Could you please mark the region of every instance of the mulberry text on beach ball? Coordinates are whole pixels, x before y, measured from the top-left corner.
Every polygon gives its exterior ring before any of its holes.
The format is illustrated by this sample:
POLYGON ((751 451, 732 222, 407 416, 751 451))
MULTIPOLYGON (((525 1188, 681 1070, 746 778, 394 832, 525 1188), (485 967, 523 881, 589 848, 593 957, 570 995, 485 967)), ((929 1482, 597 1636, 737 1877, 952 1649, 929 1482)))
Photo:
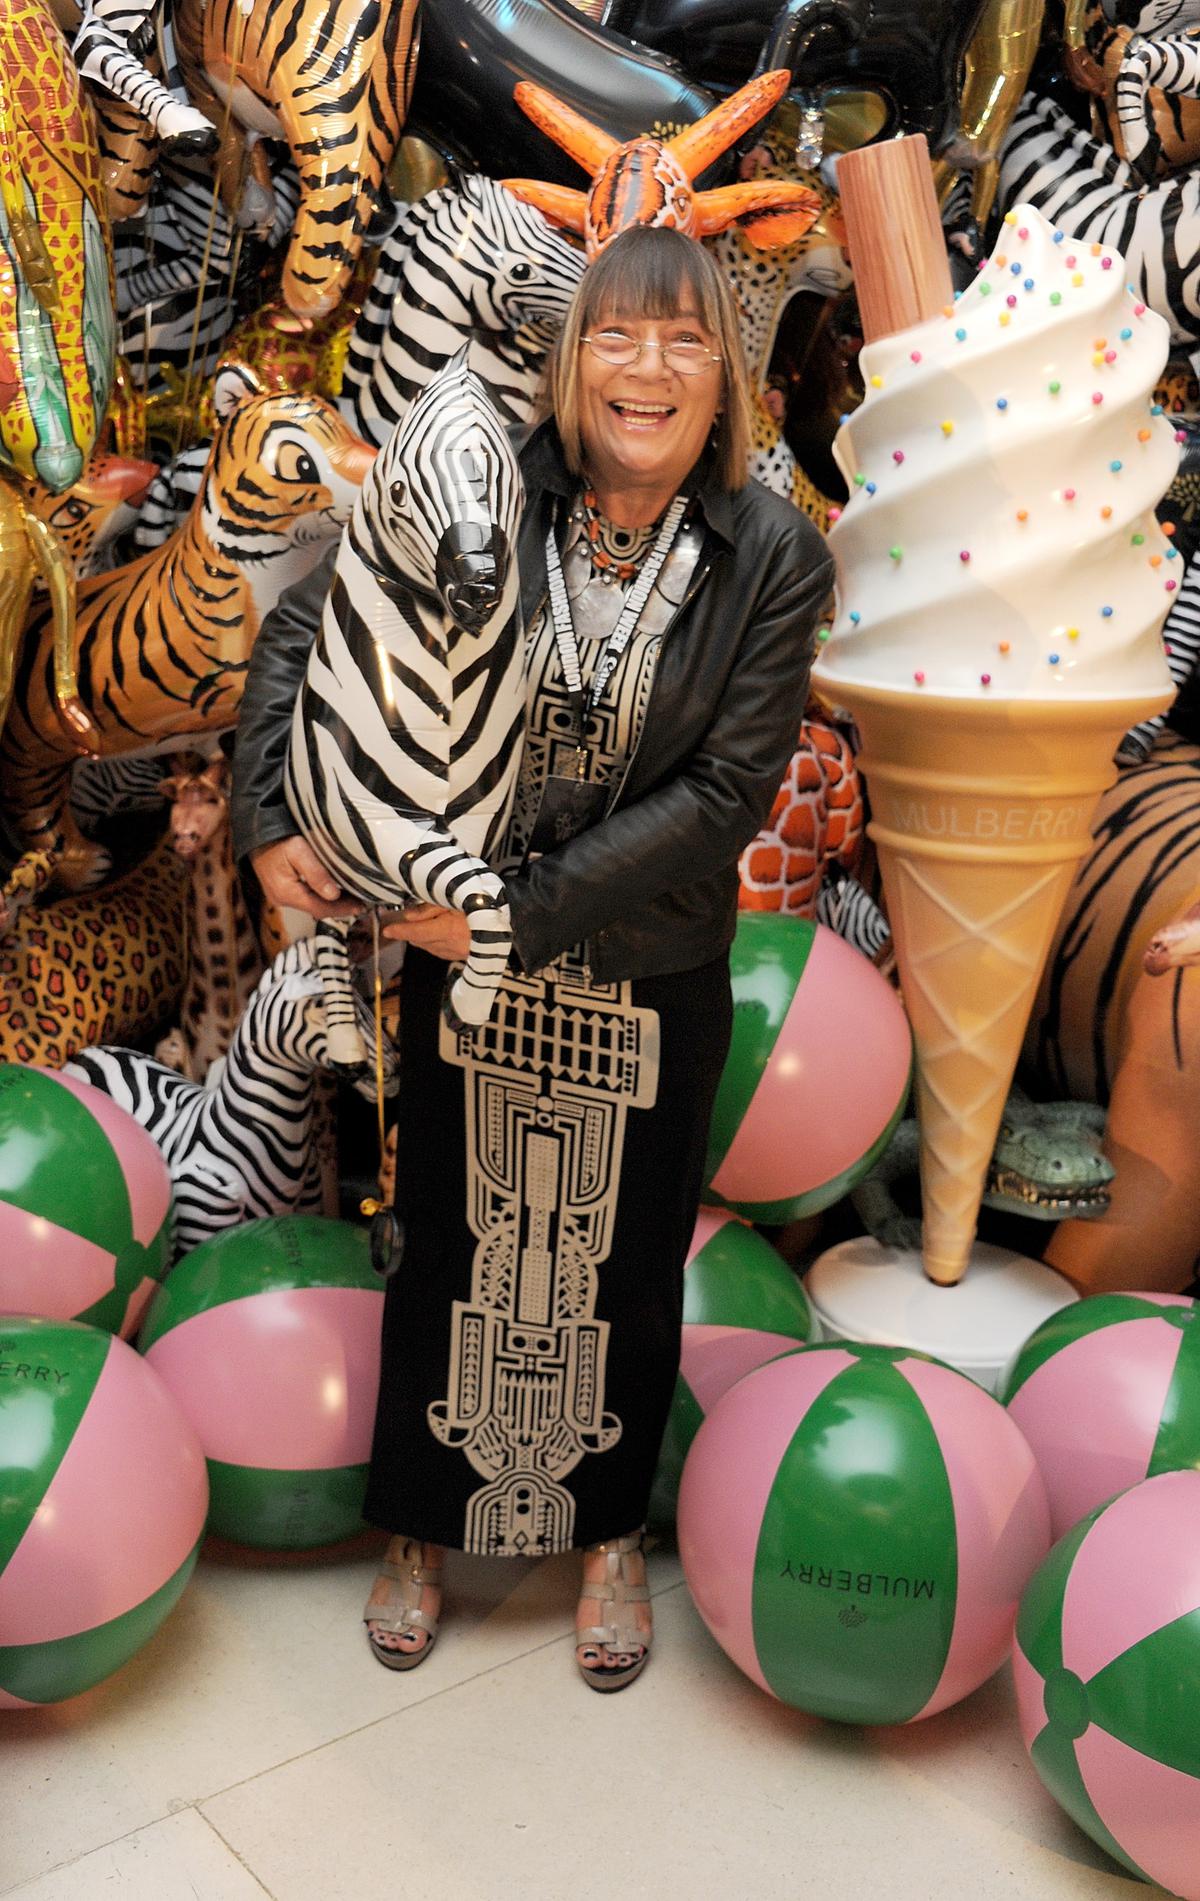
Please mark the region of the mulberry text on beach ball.
POLYGON ((903 1349, 837 1343, 799 1349, 748 1374, 725 1394, 699 1429, 686 1462, 679 1494, 678 1539, 687 1583, 703 1620, 730 1657, 755 1683, 794 1708, 841 1721, 890 1725, 928 1716, 967 1695, 997 1669, 1007 1654, 1020 1593, 1049 1546, 1048 1508, 1031 1452, 1003 1408, 969 1378, 938 1362, 903 1349))

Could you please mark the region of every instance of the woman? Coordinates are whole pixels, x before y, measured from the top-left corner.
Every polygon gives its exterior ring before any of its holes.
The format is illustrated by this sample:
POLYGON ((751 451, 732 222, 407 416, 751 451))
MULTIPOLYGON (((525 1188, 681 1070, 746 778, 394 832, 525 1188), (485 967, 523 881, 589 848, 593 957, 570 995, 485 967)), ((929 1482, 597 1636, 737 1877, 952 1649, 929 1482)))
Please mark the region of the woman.
MULTIPOLYGON (((733 302, 714 262, 696 242, 668 229, 632 229, 614 240, 584 275, 550 366, 553 418, 534 432, 520 455, 528 496, 519 549, 528 656, 527 735, 504 863, 517 954, 489 1025, 456 1039, 439 1017, 445 963, 466 953, 466 920, 434 906, 413 907, 391 933, 406 940, 398 1149, 407 1249, 386 1296, 381 1388, 366 1515, 396 1533, 365 1613, 372 1650, 390 1668, 413 1668, 434 1645, 444 1547, 526 1556, 585 1546, 576 1661, 592 1688, 622 1688, 645 1666, 652 1627, 639 1534, 678 1365, 684 1261, 698 1203, 711 1105, 728 1046, 731 1012, 727 954, 735 923, 738 854, 764 818, 784 771, 805 703, 815 624, 833 575, 818 532, 790 506, 746 480, 749 401, 733 302)), ((329 563, 268 618, 254 650, 235 752, 234 838, 270 898, 314 913, 351 909, 294 829, 281 793, 289 720, 330 576, 329 563)))

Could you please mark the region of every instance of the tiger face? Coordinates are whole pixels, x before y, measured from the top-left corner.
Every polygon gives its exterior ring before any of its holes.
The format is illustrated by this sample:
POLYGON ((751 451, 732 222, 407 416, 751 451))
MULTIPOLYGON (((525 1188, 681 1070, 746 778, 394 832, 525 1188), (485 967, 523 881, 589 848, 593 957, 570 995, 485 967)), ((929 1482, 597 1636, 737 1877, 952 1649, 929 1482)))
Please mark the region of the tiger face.
POLYGON ((241 567, 278 563, 292 553, 302 559, 302 572, 312 568, 322 546, 340 534, 376 452, 353 433, 332 404, 320 397, 289 392, 259 393, 257 383, 241 365, 218 376, 213 401, 220 421, 201 495, 204 532, 218 552, 241 567))
POLYGON ((80 479, 65 494, 53 495, 40 486, 32 491, 30 505, 33 511, 51 531, 79 577, 99 573, 105 565, 104 551, 118 535, 136 519, 136 508, 157 472, 155 463, 100 453, 89 460, 80 479))

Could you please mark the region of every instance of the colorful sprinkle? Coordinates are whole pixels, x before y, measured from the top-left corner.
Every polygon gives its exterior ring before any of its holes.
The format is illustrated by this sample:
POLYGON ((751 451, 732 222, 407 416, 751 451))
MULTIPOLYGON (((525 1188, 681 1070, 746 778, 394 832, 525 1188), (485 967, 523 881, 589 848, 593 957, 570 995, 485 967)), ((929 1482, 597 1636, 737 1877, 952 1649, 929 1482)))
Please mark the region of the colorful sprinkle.
POLYGON ((1077 272, 1072 275, 1072 284, 1076 287, 1082 286, 1085 280, 1082 273, 1077 272))
POLYGON ((922 354, 919 350, 910 351, 910 359, 914 364, 919 363, 922 359, 922 354))
POLYGON ((892 459, 898 465, 903 463, 905 459, 905 454, 903 450, 898 449, 892 452, 892 459))
POLYGON ((849 618, 852 624, 856 626, 860 624, 861 618, 861 613, 857 610, 851 610, 849 614, 849 618))
POLYGON ((1013 225, 1016 221, 1016 213, 1010 210, 1008 213, 1004 214, 1003 222, 1007 225, 1013 225))
POLYGON ((1093 405, 1100 405, 1103 401, 1103 394, 1100 392, 1093 392, 1092 397, 1092 401, 1093 405))
POLYGON ((1113 512, 1110 506, 1106 505, 1101 507, 1100 512, 1101 518, 1106 520, 1110 518, 1113 512))
POLYGON ((1011 650, 1011 643, 1007 640, 998 642, 998 650, 1001 655, 1008 655, 1011 650))
MULTIPOLYGON (((949 318, 953 313, 954 304, 953 303, 942 306, 942 315, 949 318)), ((956 302, 961 293, 955 292, 954 302, 956 302)))
POLYGON ((1093 350, 1102 351, 1106 348, 1107 340, 1104 336, 1094 339, 1093 346, 1093 350))
POLYGON ((1174 579, 1169 579, 1164 584, 1165 591, 1171 592, 1176 590, 1177 584, 1174 579))
POLYGON ((1163 406, 1154 402, 1150 407, 1150 413, 1152 417, 1160 417, 1163 413, 1163 406))
POLYGON ((1156 570, 1162 563, 1162 556, 1155 554, 1148 558, 1150 567, 1156 570))
POLYGON ((1172 522, 1162 522, 1160 525, 1162 533, 1166 536, 1171 537, 1176 533, 1176 524, 1172 522))
POLYGON ((1099 243, 1094 243, 1091 247, 1091 256, 1098 257, 1101 255, 1102 247, 1099 243))
POLYGON ((991 294, 992 287, 990 283, 985 281, 980 286, 980 295, 985 296, 991 294))
POLYGON ((1112 618, 1114 610, 1111 605, 1103 605, 1100 610, 1101 616, 1105 618, 1112 618))
POLYGON ((965 549, 960 551, 959 558, 961 563, 968 564, 971 558, 970 551, 965 549))
POLYGON ((1006 303, 1010 309, 1016 307, 1018 301, 1016 296, 1010 293, 1006 299, 1006 303))
POLYGON ((1174 439, 1177 444, 1182 445, 1186 444, 1187 440, 1186 432, 1177 429, 1174 433, 1174 439))
POLYGON ((1057 395, 1061 390, 1061 384, 1059 380, 1054 380, 1048 385, 1050 395, 1057 395))
POLYGON ((1001 397, 996 399, 996 408, 1000 411, 1005 411, 1008 406, 1008 398, 1001 397))
POLYGON ((825 643, 830 639, 831 630, 827 625, 818 629, 816 637, 819 643, 825 643))
POLYGON ((999 253, 995 258, 994 262, 998 268, 1003 268, 1008 264, 1007 256, 999 253))
POLYGON ((1105 359, 1103 354, 1099 351, 1094 351, 1092 358, 1092 363, 1093 367, 1100 367, 1103 363, 1105 359))
POLYGON ((1124 327, 1120 333, 1120 340, 1126 341, 1130 340, 1132 336, 1132 330, 1128 327, 1124 327))
POLYGON ((870 386, 877 389, 883 387, 883 378, 876 374, 871 376, 870 381, 870 386))
POLYGON ((1065 501, 1072 502, 1076 497, 1076 490, 1072 487, 1064 488, 1063 495, 1065 501))
POLYGON ((1015 262, 1010 265, 1010 270, 1013 275, 1020 275, 1022 268, 1021 262, 1015 262))
POLYGON ((1071 627, 1066 630, 1068 640, 1077 640, 1079 637, 1079 629, 1076 627, 1071 627))
POLYGON ((1028 510, 1023 508, 1017 511, 1016 518, 1020 523, 1025 523, 1028 519, 1028 510))
POLYGON ((1175 547, 1170 547, 1165 552, 1165 558, 1169 560, 1177 559, 1179 551, 1175 547))
POLYGON ((1146 442, 1151 440, 1152 432, 1147 428, 1143 428, 1137 432, 1137 438, 1139 442, 1146 442))
POLYGON ((837 506, 833 506, 828 511, 828 519, 831 524, 839 520, 842 514, 842 509, 837 506))
POLYGON ((1075 254, 1068 254, 1065 260, 1067 268, 1073 268, 1077 262, 1075 254))
POLYGON ((1011 320, 1011 313, 1007 310, 999 314, 998 320, 1001 327, 1006 326, 1010 324, 1011 320))
POLYGON ((919 685, 924 685, 926 676, 923 670, 915 670, 913 676, 915 683, 919 685))
POLYGON ((1104 361, 1110 364, 1116 361, 1117 355, 1115 350, 1110 349, 1105 352, 1104 361))
POLYGON ((1022 241, 1027 240, 1029 236, 1029 232, 1027 227, 1021 226, 1018 230, 1018 236, 1022 241))
POLYGON ((1134 306, 1134 315, 1140 318, 1146 313, 1146 305, 1142 302, 1137 302, 1134 306))
POLYGON ((1132 546, 1140 546, 1144 544, 1145 538, 1144 534, 1136 531, 1131 537, 1132 546))
POLYGON ((865 483, 866 479, 865 475, 860 472, 855 474, 854 479, 856 486, 862 487, 865 483))
POLYGON ((1053 242, 1056 244, 1061 244, 1064 240, 1064 233, 1061 231, 1055 231, 1053 235, 1053 242))
POLYGON ((980 675, 981 686, 986 687, 990 686, 992 678, 990 673, 985 672, 980 675))
POLYGON ((1048 657, 1048 663, 1052 666, 1056 666, 1059 664, 1060 656, 1056 653, 1051 653, 1048 657))
POLYGON ((1123 466, 1120 460, 1114 459, 1109 464, 1110 471, 1114 473, 1120 472, 1123 466))
POLYGON ((869 495, 872 495, 877 492, 877 485, 873 482, 866 482, 865 492, 869 495))
POLYGON ((956 338, 959 342, 965 340, 967 336, 967 331, 963 328, 958 328, 955 333, 956 338))
POLYGON ((894 561, 899 561, 902 557, 903 549, 898 545, 893 545, 889 550, 889 557, 894 561))
POLYGON ((1024 278, 1023 288, 1027 291, 1032 291, 1035 286, 1035 281, 1031 278, 1024 278))
POLYGON ((943 420, 940 426, 942 434, 947 437, 953 434, 955 425, 952 420, 943 420))
POLYGON ((1059 305, 1062 300, 1061 293, 1057 291, 1050 292, 1049 302, 1053 305, 1059 305))

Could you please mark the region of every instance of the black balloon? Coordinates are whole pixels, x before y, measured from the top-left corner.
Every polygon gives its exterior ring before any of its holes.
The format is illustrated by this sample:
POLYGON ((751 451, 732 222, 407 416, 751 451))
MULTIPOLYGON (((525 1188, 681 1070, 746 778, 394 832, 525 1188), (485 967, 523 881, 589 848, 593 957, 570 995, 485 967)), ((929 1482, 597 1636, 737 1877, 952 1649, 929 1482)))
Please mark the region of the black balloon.
POLYGON ((820 0, 796 0, 777 11, 777 0, 616 0, 606 15, 608 25, 655 50, 681 58, 693 79, 721 89, 740 85, 757 65, 767 68, 794 64, 794 48, 802 47, 796 73, 798 89, 816 94, 838 89, 876 93, 888 109, 881 136, 924 132, 936 152, 957 134, 963 59, 984 11, 985 0, 820 0))
POLYGON ((595 24, 562 0, 435 0, 423 12, 421 53, 407 124, 465 167, 497 176, 529 176, 580 188, 581 169, 534 127, 513 101, 514 86, 523 79, 542 85, 618 139, 630 139, 662 127, 674 129, 702 117, 717 102, 713 94, 689 80, 675 61, 595 24))

